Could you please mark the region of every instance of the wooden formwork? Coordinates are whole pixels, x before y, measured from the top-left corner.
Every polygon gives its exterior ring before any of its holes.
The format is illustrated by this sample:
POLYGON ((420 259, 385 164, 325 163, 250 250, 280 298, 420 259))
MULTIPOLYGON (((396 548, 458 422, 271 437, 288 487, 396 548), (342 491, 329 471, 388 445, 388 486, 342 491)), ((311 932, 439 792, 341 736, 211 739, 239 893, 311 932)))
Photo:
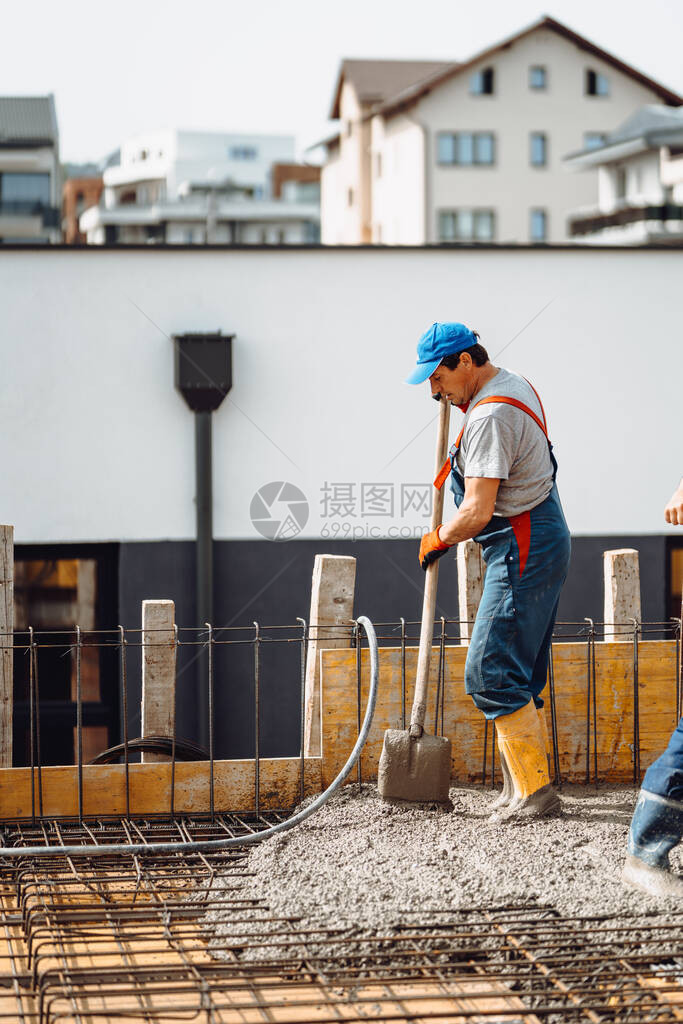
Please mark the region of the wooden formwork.
MULTIPOLYGON (((656 641, 588 643, 558 643, 553 645, 555 720, 560 773, 565 781, 582 782, 596 778, 607 782, 626 783, 641 778, 646 768, 664 749, 677 721, 678 644, 673 640, 656 641)), ((444 678, 443 725, 440 710, 437 728, 435 721, 440 652, 435 646, 430 663, 427 730, 448 736, 452 740, 452 781, 465 783, 481 781, 485 756, 485 719, 464 690, 464 671, 467 648, 461 645, 444 647, 444 678)), ((322 719, 322 787, 328 786, 348 757, 357 736, 358 709, 364 709, 369 683, 369 652, 361 651, 360 693, 356 650, 326 650, 321 653, 322 719)), ((405 712, 409 721, 418 648, 405 649, 405 676, 401 648, 381 649, 379 695, 373 725, 361 759, 361 777, 366 781, 376 780, 385 729, 401 729, 403 722, 403 678, 406 682, 405 712)), ((549 687, 543 693, 549 734, 553 736, 549 687)), ((488 730, 487 741, 491 744, 493 730, 488 730)))

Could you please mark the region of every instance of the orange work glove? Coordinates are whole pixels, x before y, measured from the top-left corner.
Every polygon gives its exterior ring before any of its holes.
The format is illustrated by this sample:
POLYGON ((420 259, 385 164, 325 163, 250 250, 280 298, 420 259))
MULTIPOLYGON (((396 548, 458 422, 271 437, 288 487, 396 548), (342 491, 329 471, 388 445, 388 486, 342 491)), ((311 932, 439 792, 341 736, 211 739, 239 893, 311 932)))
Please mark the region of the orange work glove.
POLYGON ((439 536, 439 526, 435 530, 423 535, 420 546, 419 557, 419 561, 423 570, 443 555, 451 546, 443 542, 439 536))

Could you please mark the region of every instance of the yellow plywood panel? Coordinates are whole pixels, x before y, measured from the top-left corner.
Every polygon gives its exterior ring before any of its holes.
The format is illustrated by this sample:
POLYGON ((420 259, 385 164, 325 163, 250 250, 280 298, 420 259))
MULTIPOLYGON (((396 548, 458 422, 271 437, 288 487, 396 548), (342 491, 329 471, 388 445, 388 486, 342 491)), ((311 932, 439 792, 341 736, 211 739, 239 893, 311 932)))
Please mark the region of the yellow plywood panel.
MULTIPOLYGON (((633 776, 634 722, 634 649, 632 643, 566 643, 554 645, 553 655, 556 701, 557 744, 562 777, 569 781, 585 781, 588 759, 591 780, 595 777, 595 738, 597 733, 597 774, 602 780, 627 783, 633 776)), ((350 650, 322 652, 322 677, 323 783, 327 786, 349 755, 357 736, 359 712, 364 712, 369 680, 369 652, 362 651, 361 692, 358 698, 356 651, 350 650)), ((638 691, 641 774, 663 750, 676 723, 677 648, 674 641, 641 641, 638 646, 638 691)), ((459 646, 445 647, 445 697, 443 734, 452 739, 452 779, 467 783, 481 779, 484 755, 484 718, 464 691, 464 670, 467 648, 459 646)), ((374 722, 362 758, 362 778, 375 779, 385 728, 402 728, 401 653, 399 647, 380 650, 380 686, 374 722)), ((440 734, 434 722, 440 649, 433 648, 428 695, 427 732, 440 734)), ((406 718, 409 722, 417 660, 417 648, 406 648, 406 718)), ((551 727, 548 686, 544 692, 547 723, 551 727)))
MULTIPOLYGON (((89 816, 116 816, 126 814, 125 765, 86 765, 83 769, 83 814, 89 816)), ((169 814, 171 809, 171 763, 166 763, 130 764, 130 810, 132 815, 169 814)), ((214 806, 216 811, 248 812, 255 807, 255 761, 246 759, 214 762, 214 806)), ((260 805, 262 809, 291 808, 300 800, 300 758, 271 758, 260 760, 260 805)), ((74 816, 78 814, 78 772, 76 766, 49 766, 42 769, 42 813, 48 817, 74 816)), ((174 810, 176 814, 205 813, 210 810, 209 766, 207 762, 178 762, 175 767, 174 810)), ((28 818, 32 815, 31 768, 0 769, 0 821, 28 818)), ((321 764, 319 758, 306 758, 304 764, 304 795, 316 794, 321 791, 321 764)), ((38 814, 38 771, 34 772, 35 809, 38 814)))

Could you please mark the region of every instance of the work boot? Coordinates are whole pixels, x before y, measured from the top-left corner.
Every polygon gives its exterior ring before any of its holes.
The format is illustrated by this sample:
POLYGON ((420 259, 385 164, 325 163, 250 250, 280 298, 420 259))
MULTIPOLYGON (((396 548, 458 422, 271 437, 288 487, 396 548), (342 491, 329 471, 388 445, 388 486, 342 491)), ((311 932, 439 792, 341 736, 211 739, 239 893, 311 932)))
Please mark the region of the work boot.
POLYGON ((622 875, 623 881, 652 895, 683 898, 683 878, 670 872, 669 853, 680 841, 683 835, 683 802, 672 800, 641 789, 630 826, 627 848, 628 852, 622 875))
POLYGON ((507 821, 519 823, 556 814, 561 810, 560 799, 550 783, 547 757, 541 724, 535 705, 531 702, 512 714, 499 717, 496 722, 502 759, 506 762, 515 792, 507 806, 501 806, 488 820, 493 823, 507 821))
POLYGON ((544 746, 546 752, 549 774, 550 772, 552 749, 544 709, 542 708, 538 708, 536 709, 539 720, 544 746))
POLYGON ((501 808, 508 806, 514 795, 514 785, 502 750, 498 744, 501 768, 503 776, 503 788, 501 792, 489 807, 493 812, 501 808))

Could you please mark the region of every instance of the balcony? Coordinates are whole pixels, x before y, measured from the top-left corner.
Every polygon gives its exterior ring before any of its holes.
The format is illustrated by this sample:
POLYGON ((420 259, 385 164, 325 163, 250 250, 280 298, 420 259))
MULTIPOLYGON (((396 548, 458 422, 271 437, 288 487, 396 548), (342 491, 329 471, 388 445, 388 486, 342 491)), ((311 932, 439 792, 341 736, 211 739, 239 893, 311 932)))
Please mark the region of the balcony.
POLYGON ((58 228, 60 223, 60 212, 58 208, 44 205, 41 201, 28 200, 0 201, 0 217, 40 217, 44 228, 58 228))
POLYGON ((671 203, 653 205, 627 206, 608 213, 594 213, 590 215, 575 216, 569 220, 569 232, 572 237, 577 237, 595 234, 607 229, 622 227, 638 223, 653 222, 667 226, 669 231, 678 229, 683 232, 683 206, 671 203))

